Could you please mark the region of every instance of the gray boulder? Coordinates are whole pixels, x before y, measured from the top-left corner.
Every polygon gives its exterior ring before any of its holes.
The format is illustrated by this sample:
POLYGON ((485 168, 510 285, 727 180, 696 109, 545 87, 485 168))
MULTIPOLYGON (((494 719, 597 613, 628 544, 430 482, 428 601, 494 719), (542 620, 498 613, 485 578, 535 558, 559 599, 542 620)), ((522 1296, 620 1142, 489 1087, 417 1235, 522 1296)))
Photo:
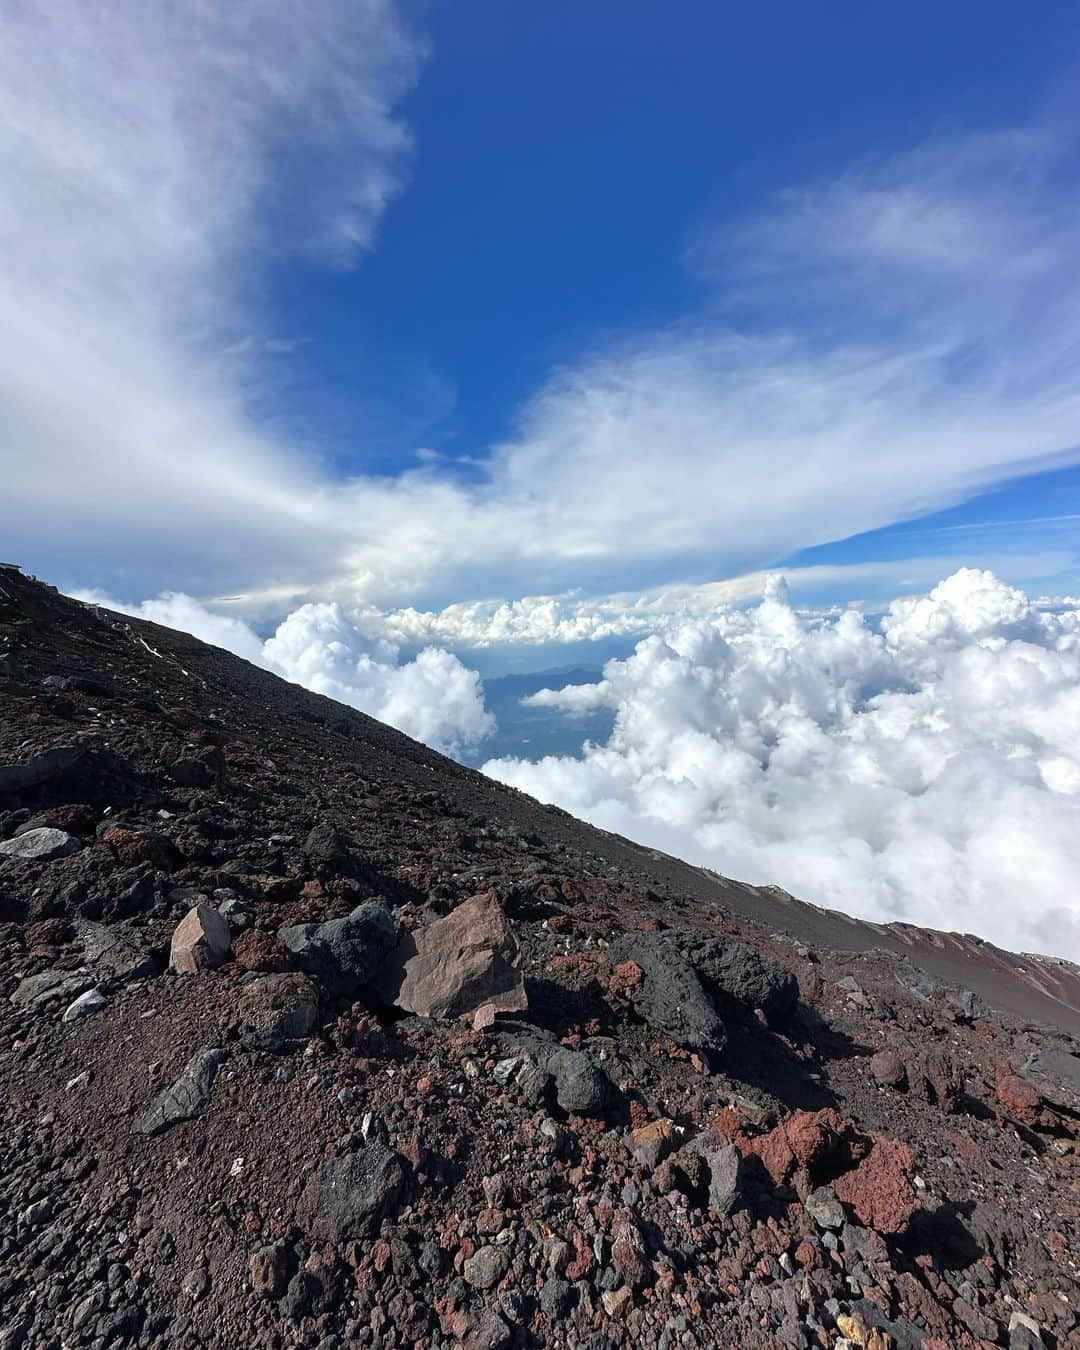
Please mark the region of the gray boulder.
POLYGON ((839 1231, 845 1223, 844 1209, 831 1186, 820 1186, 811 1192, 803 1203, 807 1213, 819 1228, 839 1231))
POLYGON ((178 1122, 204 1114, 210 1105, 212 1087, 219 1066, 226 1056, 226 1052, 219 1048, 211 1048, 199 1052, 191 1058, 180 1077, 157 1096, 137 1123, 136 1128, 143 1135, 152 1136, 163 1132, 178 1122))
POLYGON ((577 1115, 592 1116, 602 1114, 608 1102, 610 1094, 610 1079, 596 1067, 585 1053, 568 1048, 560 1048, 550 1058, 546 1067, 554 1080, 557 1104, 564 1110, 577 1115))
POLYGON ((579 1115, 602 1115, 613 1095, 611 1080, 586 1052, 562 1046, 549 1031, 526 1023, 506 1021, 492 1025, 487 1033, 500 1048, 513 1056, 496 1067, 496 1076, 508 1082, 514 1079, 526 1097, 532 1099, 539 1097, 530 1084, 539 1076, 544 1087, 551 1081, 558 1105, 565 1111, 579 1115))
POLYGON ((80 762, 84 754, 83 747, 76 745, 60 745, 39 753, 24 763, 12 765, 0 765, 0 794, 19 793, 38 786, 62 774, 80 762))
POLYGON ((140 932, 125 924, 108 925, 92 922, 82 922, 78 928, 78 936, 82 943, 85 961, 119 980, 147 978, 156 974, 160 966, 160 960, 149 951, 140 932))
POLYGON ((246 1048, 276 1052, 286 1049, 290 1042, 307 1037, 317 1024, 318 996, 315 986, 307 976, 294 973, 275 973, 259 977, 243 985, 238 1000, 241 1042, 246 1048))
POLYGON ((778 1027, 787 1023, 797 1004, 800 989, 795 975, 785 967, 764 957, 745 943, 709 937, 681 937, 677 944, 707 988, 763 1013, 771 1026, 778 1027))
POLYGON ((611 945, 609 955, 614 964, 632 961, 642 968, 644 979, 633 994, 635 1011, 650 1026, 667 1034, 679 1044, 692 1049, 722 1050, 727 1040, 726 1030, 711 998, 690 962, 679 950, 675 942, 659 934, 626 934, 611 945))
POLYGON ((330 1243, 339 1244, 368 1237, 376 1230, 380 1220, 396 1203, 405 1181, 405 1166, 402 1157, 390 1146, 385 1130, 380 1121, 369 1117, 365 1122, 363 1146, 352 1153, 328 1160, 311 1178, 301 1198, 297 1213, 298 1221, 313 1238, 330 1243))
POLYGON ((41 1008, 54 1001, 62 1000, 67 1003, 96 985, 94 974, 86 970, 69 971, 56 969, 49 969, 21 980, 11 997, 11 1002, 17 1006, 32 1008, 41 1008))
POLYGON ((308 834, 303 845, 304 854, 312 863, 329 865, 345 861, 348 856, 348 843, 339 831, 329 822, 319 822, 308 834))
POLYGON ((0 857, 14 858, 23 861, 35 861, 42 862, 64 857, 79 851, 82 846, 78 840, 64 831, 47 827, 40 827, 26 832, 6 841, 0 842, 0 857))
POLYGON ((688 1152, 699 1155, 705 1163, 708 1170, 708 1205, 719 1219, 727 1219, 738 1204, 742 1190, 742 1160, 738 1148, 733 1144, 718 1147, 709 1141, 708 1135, 700 1135, 688 1145, 688 1152))
POLYGON ((384 901, 362 903, 346 917, 319 924, 302 924, 279 929, 279 936, 293 954, 300 969, 318 979, 331 996, 349 998, 372 981, 385 957, 396 946, 396 928, 384 901))

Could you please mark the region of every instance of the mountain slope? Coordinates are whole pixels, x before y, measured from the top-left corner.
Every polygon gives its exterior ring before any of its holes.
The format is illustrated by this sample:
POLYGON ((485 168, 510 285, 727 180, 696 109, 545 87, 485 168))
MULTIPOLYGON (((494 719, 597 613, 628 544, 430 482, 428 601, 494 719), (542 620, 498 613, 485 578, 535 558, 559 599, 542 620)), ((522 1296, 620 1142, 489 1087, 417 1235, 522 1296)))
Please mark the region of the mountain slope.
POLYGON ((73 602, 13 569, 0 569, 0 945, 4 957, 0 1060, 5 1105, 0 1211, 0 1344, 770 1344, 1007 1344, 1017 1311, 1063 1346, 1076 1331, 1080 973, 1066 962, 1010 955, 971 938, 859 922, 708 873, 589 827, 446 759, 372 720, 178 633, 73 602), (1012 1217, 1037 1207, 1049 1220, 1035 1232, 1012 1217))

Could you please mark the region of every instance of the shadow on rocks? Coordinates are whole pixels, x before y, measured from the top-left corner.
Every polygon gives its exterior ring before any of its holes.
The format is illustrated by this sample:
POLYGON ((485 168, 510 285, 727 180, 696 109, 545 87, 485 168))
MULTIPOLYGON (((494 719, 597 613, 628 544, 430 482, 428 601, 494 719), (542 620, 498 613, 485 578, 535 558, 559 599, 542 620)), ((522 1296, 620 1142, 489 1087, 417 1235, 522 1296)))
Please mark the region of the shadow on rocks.
MULTIPOLYGON (((790 1109, 816 1110, 839 1103, 836 1094, 810 1077, 810 1067, 796 1055, 755 1017, 734 1007, 726 1007, 723 1014, 728 1033, 728 1043, 719 1058, 721 1069, 730 1077, 773 1096, 790 1109)), ((843 1058, 860 1052, 848 1038, 843 1038, 840 1048, 843 1058)))

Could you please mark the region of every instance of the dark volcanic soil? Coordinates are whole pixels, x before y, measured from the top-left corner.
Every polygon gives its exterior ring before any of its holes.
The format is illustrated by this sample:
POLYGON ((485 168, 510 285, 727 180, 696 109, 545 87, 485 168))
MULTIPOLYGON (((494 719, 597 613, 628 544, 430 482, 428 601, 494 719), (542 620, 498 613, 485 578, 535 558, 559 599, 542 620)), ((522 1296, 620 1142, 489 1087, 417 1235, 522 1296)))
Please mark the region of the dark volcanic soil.
POLYGON ((857 923, 771 891, 730 882, 588 827, 443 758, 358 713, 292 686, 192 638, 73 602, 11 569, 0 575, 0 1346, 439 1346, 1024 1347, 1080 1345, 1080 972, 1066 963, 1007 955, 975 939, 857 923), (179 923, 204 925, 191 974, 170 970, 170 945, 179 923), (345 926, 278 937, 280 930, 352 916, 345 926))

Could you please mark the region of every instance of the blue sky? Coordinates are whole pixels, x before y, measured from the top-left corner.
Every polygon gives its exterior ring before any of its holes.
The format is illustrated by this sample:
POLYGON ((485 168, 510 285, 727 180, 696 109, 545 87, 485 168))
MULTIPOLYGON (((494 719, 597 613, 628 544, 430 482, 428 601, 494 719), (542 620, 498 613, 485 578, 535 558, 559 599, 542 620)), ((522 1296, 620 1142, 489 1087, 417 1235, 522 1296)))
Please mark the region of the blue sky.
POLYGON ((1049 101, 1066 98, 1064 54, 1080 51, 1080 16, 1073 5, 1040 5, 1036 14, 1008 4, 882 6, 783 4, 748 7, 611 3, 513 6, 491 0, 463 5, 423 4, 407 11, 430 50, 418 83, 403 108, 416 140, 406 190, 388 207, 374 252, 346 276, 287 259, 270 281, 273 322, 285 337, 308 342, 287 364, 302 393, 282 401, 301 434, 311 434, 312 399, 325 417, 321 430, 343 462, 393 471, 419 441, 462 456, 480 454, 507 434, 521 405, 556 363, 574 360, 582 345, 622 330, 678 321, 701 304, 701 290, 685 260, 696 234, 791 186, 947 132, 1026 123, 1049 101), (372 444, 356 447, 356 426, 375 421, 372 444))
POLYGON ((902 591, 925 590, 956 564, 987 566, 1036 593, 1079 592, 1080 366, 1074 319, 1080 291, 1075 124, 1080 15, 1068 4, 928 6, 560 4, 239 4, 213 16, 113 1, 95 25, 72 0, 41 0, 13 25, 2 106, 9 207, 0 215, 7 342, 0 382, 7 488, 0 515, 9 553, 66 587, 98 586, 129 602, 175 588, 266 627, 303 600, 337 600, 354 617, 559 596, 574 607, 730 581, 732 598, 752 598, 765 571, 785 568, 800 603, 880 602, 902 591))

